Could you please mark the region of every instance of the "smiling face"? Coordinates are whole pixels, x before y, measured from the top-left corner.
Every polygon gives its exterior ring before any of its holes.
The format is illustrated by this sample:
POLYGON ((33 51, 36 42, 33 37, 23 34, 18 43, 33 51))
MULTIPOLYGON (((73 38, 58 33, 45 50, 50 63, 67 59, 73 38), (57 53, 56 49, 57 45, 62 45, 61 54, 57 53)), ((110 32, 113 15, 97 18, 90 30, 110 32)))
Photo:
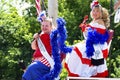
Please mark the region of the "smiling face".
POLYGON ((95 20, 102 18, 102 14, 101 9, 98 5, 97 7, 94 7, 91 12, 91 17, 95 20))
POLYGON ((46 20, 44 21, 43 21, 41 25, 41 29, 43 33, 48 33, 49 34, 50 33, 52 29, 52 25, 50 21, 46 20))

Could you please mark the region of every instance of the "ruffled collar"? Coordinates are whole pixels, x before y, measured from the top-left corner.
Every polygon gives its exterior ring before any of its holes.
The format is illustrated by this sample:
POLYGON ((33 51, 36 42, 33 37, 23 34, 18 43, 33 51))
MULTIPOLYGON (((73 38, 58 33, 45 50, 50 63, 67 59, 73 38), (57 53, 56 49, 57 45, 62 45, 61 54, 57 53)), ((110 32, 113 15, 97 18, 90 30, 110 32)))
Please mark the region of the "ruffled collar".
POLYGON ((97 32, 101 34, 105 34, 106 30, 105 26, 100 24, 96 22, 92 22, 89 24, 92 29, 97 31, 97 32))

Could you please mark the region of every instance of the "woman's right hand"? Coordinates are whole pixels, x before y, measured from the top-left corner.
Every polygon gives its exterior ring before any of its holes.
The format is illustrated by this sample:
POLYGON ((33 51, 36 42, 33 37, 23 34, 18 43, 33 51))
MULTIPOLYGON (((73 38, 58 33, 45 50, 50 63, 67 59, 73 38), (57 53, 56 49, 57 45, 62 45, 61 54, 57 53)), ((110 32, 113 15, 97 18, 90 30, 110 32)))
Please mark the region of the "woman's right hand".
POLYGON ((38 32, 37 34, 36 32, 33 36, 34 39, 37 39, 39 36, 38 32))
POLYGON ((35 50, 37 49, 37 40, 39 36, 38 32, 37 34, 36 32, 33 36, 34 39, 31 44, 32 49, 35 50))

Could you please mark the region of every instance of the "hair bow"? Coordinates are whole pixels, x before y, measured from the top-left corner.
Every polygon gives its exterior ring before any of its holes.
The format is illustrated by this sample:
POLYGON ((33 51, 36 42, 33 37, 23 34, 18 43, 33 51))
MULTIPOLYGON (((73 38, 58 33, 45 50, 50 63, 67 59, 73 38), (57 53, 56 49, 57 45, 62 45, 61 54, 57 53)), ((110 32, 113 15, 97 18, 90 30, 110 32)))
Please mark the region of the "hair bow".
POLYGON ((91 4, 91 9, 94 9, 92 8, 98 5, 100 5, 98 1, 96 0, 94 0, 91 4))

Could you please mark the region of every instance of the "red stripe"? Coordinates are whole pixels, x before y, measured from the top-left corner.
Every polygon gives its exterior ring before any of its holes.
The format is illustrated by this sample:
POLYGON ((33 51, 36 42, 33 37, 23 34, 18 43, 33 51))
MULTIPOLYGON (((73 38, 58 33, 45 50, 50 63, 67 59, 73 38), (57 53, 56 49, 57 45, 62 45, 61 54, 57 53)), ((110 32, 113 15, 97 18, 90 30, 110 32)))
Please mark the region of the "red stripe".
POLYGON ((106 50, 102 50, 103 56, 105 58, 109 57, 108 56, 108 49, 104 49, 106 50))
POLYGON ((50 63, 48 62, 45 58, 41 60, 42 63, 46 65, 50 63))
POLYGON ((112 40, 114 32, 113 30, 108 30, 109 37, 107 41, 108 45, 111 40, 112 40))
POLYGON ((100 34, 104 34, 106 31, 106 29, 97 28, 93 26, 90 25, 87 27, 91 27, 92 29, 96 29, 98 33, 99 32, 100 34))
POLYGON ((65 69, 66 68, 68 72, 68 76, 77 77, 79 77, 79 75, 71 72, 70 71, 67 64, 65 62, 64 64, 65 69))
MULTIPOLYGON (((90 67, 91 63, 91 60, 86 58, 83 58, 81 53, 77 47, 75 47, 74 50, 75 50, 77 55, 78 55, 81 60, 83 64, 88 64, 90 67)), ((106 50, 102 50, 103 56, 105 58, 109 57, 108 56, 108 49, 104 49, 106 50)))
MULTIPOLYGON (((74 50, 75 50, 77 55, 78 55, 80 59, 83 64, 87 64, 87 65, 91 66, 91 60, 89 59, 83 58, 81 53, 77 47, 75 47, 74 50)), ((66 68, 68 72, 68 76, 77 77, 81 77, 77 74, 73 73, 70 71, 68 66, 67 63, 64 63, 64 67, 66 68)), ((108 75, 108 70, 105 71, 100 73, 97 73, 97 75, 91 77, 107 77, 108 75)), ((107 50, 104 50, 105 53, 107 50)))
POLYGON ((46 58, 42 57, 43 58, 37 59, 45 65, 49 67, 50 67, 50 63, 48 62, 46 58))
POLYGON ((36 9, 40 10, 40 5, 36 3, 36 9))
POLYGON ((41 13, 40 12, 40 8, 39 5, 36 5, 37 14, 41 13))
MULTIPOLYGON (((68 76, 75 77, 81 77, 79 75, 71 72, 70 71, 67 64, 65 62, 64 64, 65 69, 66 68, 68 72, 68 76)), ((90 77, 102 77, 100 78, 104 77, 108 77, 108 70, 105 71, 100 73, 97 73, 97 75, 93 76, 90 77)))
POLYGON ((104 34, 106 31, 106 29, 97 28, 92 26, 88 24, 81 24, 80 27, 82 28, 82 32, 84 32, 86 28, 87 27, 91 27, 93 30, 96 29, 98 33, 99 31, 100 34, 104 34))
POLYGON ((37 14, 38 16, 41 10, 40 1, 40 0, 35 0, 36 6, 37 14))
POLYGON ((83 64, 89 64, 87 65, 91 66, 91 60, 86 58, 83 58, 81 53, 77 47, 75 47, 74 50, 75 50, 77 55, 78 55, 83 64))
POLYGON ((91 77, 102 77, 100 78, 108 77, 108 70, 105 71, 100 73, 97 73, 97 75, 91 77))

